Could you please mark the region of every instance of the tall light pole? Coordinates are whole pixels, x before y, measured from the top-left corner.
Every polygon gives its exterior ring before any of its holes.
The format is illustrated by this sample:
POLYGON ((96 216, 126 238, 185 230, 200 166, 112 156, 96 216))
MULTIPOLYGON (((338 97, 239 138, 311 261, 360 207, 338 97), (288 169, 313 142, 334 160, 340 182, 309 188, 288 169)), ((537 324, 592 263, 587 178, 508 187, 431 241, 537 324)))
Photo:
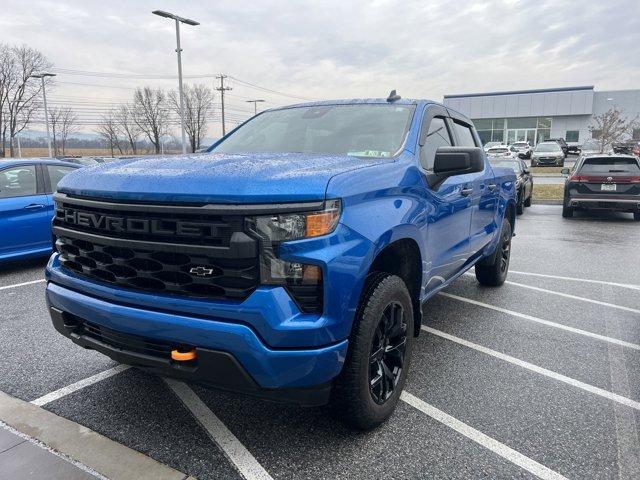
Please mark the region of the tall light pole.
POLYGON ((43 73, 31 75, 30 78, 41 79, 42 83, 42 88, 44 105, 45 117, 46 128, 48 144, 48 149, 49 157, 53 158, 52 149, 50 134, 48 113, 46 96, 45 81, 45 77, 53 77, 57 75, 52 73, 43 72, 43 73))
POLYGON ((181 17, 162 10, 156 10, 151 13, 159 16, 172 19, 175 21, 176 29, 176 33, 177 49, 176 47, 178 66, 179 92, 180 106, 181 131, 182 141, 182 153, 186 155, 185 115, 184 108, 182 72, 181 51, 182 51, 180 43, 180 23, 184 23, 188 25, 195 26, 199 25, 199 23, 191 19, 181 17))
POLYGON ((247 103, 253 103, 254 105, 254 115, 257 115, 257 103, 262 103, 266 101, 262 99, 256 99, 254 100, 246 100, 247 103))

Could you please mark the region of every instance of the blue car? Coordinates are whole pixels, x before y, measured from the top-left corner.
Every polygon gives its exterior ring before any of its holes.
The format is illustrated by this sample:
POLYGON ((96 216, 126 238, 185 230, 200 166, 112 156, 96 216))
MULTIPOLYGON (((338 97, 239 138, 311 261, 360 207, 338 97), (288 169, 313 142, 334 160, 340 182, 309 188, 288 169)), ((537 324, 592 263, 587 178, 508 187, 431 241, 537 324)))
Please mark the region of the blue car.
POLYGON ((32 159, 18 160, 0 160, 0 263, 13 260, 50 255, 52 247, 51 221, 54 215, 54 204, 52 195, 61 179, 68 173, 80 167, 66 162, 40 159, 32 159))
POLYGON ((420 332, 422 303, 472 267, 480 284, 500 286, 507 276, 516 211, 516 179, 512 169, 491 168, 470 119, 433 101, 390 99, 332 101, 298 105, 262 112, 228 134, 203 154, 135 159, 83 169, 64 178, 55 197, 56 252, 48 263, 46 296, 55 329, 78 345, 98 351, 118 361, 164 375, 281 401, 292 401, 307 406, 331 403, 345 423, 362 430, 377 426, 393 412, 405 383, 414 339, 420 332))

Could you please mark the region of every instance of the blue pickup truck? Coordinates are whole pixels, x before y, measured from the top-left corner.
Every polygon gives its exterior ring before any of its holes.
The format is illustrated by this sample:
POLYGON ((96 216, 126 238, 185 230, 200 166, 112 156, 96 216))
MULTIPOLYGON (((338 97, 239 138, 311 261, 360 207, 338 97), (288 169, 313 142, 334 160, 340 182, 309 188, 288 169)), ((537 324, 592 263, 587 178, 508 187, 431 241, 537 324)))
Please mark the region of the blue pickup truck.
POLYGON ((74 172, 63 179, 55 196, 56 210, 53 226, 57 250, 48 263, 46 296, 55 329, 80 346, 96 350, 116 360, 164 375, 276 400, 314 406, 330 403, 349 426, 362 429, 374 428, 392 414, 406 381, 412 346, 420 331, 422 303, 473 266, 479 283, 498 287, 507 277, 516 208, 515 176, 512 170, 491 169, 470 119, 433 101, 390 99, 316 102, 265 111, 239 126, 201 155, 136 159, 74 172))

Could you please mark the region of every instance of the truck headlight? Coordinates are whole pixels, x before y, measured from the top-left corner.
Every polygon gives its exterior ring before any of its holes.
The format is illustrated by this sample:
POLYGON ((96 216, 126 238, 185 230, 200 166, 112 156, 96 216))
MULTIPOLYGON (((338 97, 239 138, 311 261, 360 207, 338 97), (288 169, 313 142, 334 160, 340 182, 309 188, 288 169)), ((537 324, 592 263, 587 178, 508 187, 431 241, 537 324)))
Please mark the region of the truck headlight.
POLYGON ((302 311, 321 313, 323 302, 323 278, 321 266, 316 265, 285 261, 277 257, 277 251, 279 244, 283 242, 326 235, 334 231, 338 223, 341 211, 341 203, 338 199, 326 201, 323 210, 314 212, 251 217, 246 219, 246 230, 258 238, 260 253, 260 279, 262 284, 269 285, 282 285, 289 291, 298 304, 302 311))
POLYGON ((325 208, 321 211, 307 213, 293 214, 283 214, 267 216, 252 217, 247 219, 248 229, 257 233, 260 238, 274 242, 280 242, 313 237, 324 235, 332 232, 337 225, 340 216, 341 208, 340 200, 330 200, 325 202, 325 208))

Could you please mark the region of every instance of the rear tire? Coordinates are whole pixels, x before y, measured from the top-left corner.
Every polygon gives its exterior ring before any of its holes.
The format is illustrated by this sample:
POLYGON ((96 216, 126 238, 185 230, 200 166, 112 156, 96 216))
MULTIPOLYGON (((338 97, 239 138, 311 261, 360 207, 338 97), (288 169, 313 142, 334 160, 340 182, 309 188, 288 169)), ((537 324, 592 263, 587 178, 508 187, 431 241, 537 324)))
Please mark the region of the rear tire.
POLYGON ((573 217, 574 209, 571 207, 563 206, 562 215, 562 217, 567 218, 571 218, 573 217))
POLYGON ((512 228, 508 218, 504 217, 500 238, 495 256, 491 264, 486 264, 480 263, 475 266, 475 272, 476 278, 481 285, 490 286, 499 286, 503 284, 507 277, 510 258, 512 233, 512 228))
POLYGON ((406 382, 414 337, 414 321, 412 300, 406 285, 400 277, 384 273, 373 273, 369 277, 364 288, 351 332, 345 365, 332 390, 331 405, 338 417, 349 427, 360 430, 368 430, 377 427, 390 417, 395 409, 406 382))
POLYGON ((524 207, 530 207, 532 204, 532 192, 533 194, 532 190, 529 196, 524 202, 524 207))
POLYGON ((524 195, 524 191, 522 190, 518 193, 516 209, 516 214, 521 216, 524 212, 524 201, 523 197, 524 195))
POLYGON ((634 217, 635 222, 636 221, 640 221, 640 212, 635 212, 633 213, 634 217))

